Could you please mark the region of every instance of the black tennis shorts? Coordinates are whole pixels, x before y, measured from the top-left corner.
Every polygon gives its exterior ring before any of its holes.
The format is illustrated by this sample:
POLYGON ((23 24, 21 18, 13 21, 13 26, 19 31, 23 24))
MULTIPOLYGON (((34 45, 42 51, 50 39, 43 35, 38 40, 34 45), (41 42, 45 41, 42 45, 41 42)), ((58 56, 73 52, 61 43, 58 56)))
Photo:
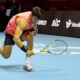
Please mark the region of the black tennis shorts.
POLYGON ((4 45, 14 45, 15 44, 13 40, 13 36, 12 36, 9 34, 5 33, 5 38, 4 45))

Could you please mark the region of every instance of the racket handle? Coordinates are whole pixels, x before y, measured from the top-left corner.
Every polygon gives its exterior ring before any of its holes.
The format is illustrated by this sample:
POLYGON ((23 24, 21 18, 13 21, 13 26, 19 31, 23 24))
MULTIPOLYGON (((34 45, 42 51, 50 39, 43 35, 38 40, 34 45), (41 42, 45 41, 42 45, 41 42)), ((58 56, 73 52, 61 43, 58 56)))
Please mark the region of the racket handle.
POLYGON ((39 54, 41 52, 37 50, 36 51, 35 49, 34 54, 39 54))
POLYGON ((46 54, 47 51, 42 51, 36 50, 35 49, 34 54, 46 54))

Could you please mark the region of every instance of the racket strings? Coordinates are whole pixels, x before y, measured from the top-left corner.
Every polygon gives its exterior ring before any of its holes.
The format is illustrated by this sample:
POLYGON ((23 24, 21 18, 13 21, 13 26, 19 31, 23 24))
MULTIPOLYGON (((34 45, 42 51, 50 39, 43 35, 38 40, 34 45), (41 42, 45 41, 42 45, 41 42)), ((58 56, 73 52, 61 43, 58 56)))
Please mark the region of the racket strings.
POLYGON ((48 50, 49 53, 58 54, 64 53, 66 51, 67 47, 67 45, 62 41, 57 41, 59 40, 56 41, 53 43, 49 45, 48 50))

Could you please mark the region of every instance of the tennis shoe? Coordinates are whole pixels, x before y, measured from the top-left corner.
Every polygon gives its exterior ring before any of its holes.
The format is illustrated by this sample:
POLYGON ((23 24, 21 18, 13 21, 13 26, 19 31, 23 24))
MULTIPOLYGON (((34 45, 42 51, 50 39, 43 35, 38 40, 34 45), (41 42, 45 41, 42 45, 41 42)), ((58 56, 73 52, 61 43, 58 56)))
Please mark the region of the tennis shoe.
POLYGON ((27 63, 27 64, 23 66, 23 69, 29 72, 33 71, 32 65, 29 63, 27 63))

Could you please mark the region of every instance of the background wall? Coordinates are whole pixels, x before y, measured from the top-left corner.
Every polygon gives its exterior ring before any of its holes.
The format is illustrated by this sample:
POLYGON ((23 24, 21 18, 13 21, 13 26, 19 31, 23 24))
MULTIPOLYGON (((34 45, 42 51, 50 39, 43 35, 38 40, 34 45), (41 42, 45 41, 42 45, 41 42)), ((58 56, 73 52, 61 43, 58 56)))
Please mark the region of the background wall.
POLYGON ((44 24, 45 24, 47 20, 47 24, 45 26, 43 25, 38 25, 39 27, 39 33, 44 33, 51 34, 60 35, 69 36, 80 37, 79 34, 80 36, 80 30, 79 26, 80 26, 79 22, 80 22, 79 18, 80 16, 79 17, 80 11, 80 0, 0 0, 0 31, 2 32, 4 31, 9 20, 12 16, 20 12, 31 10, 33 6, 37 6, 41 7, 44 11, 44 13, 41 19, 41 20, 45 20, 41 22, 44 24), (60 21, 59 27, 55 27, 53 23, 54 23, 55 20, 55 22, 60 21), (7 9, 11 9, 11 12, 9 16, 6 15, 6 13, 7 9), (69 26, 67 29, 66 25, 66 21, 68 21, 69 24, 71 22, 70 28, 69 26), (74 26, 75 23, 75 28, 74 26), (47 15, 48 14, 50 15, 47 15), (52 25, 54 26, 51 26, 52 25))
POLYGON ((54 35, 58 35, 69 36, 76 37, 80 37, 80 11, 48 11, 44 12, 44 13, 42 17, 38 22, 39 33, 47 34, 54 35))

